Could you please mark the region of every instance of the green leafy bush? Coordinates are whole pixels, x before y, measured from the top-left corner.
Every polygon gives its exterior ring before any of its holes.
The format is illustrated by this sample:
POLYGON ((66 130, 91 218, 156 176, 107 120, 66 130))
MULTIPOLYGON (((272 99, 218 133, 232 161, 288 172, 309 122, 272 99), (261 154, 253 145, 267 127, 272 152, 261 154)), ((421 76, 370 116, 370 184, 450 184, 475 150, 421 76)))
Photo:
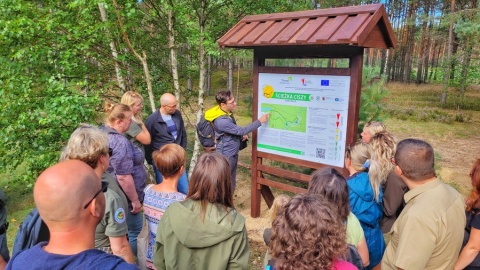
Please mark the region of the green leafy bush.
POLYGON ((99 103, 98 96, 89 96, 74 89, 65 88, 63 83, 53 78, 44 88, 35 88, 33 83, 29 82, 26 77, 22 77, 25 83, 22 88, 14 87, 16 83, 12 82, 11 87, 7 86, 0 89, 2 114, 0 133, 0 166, 2 172, 15 170, 21 163, 25 168, 25 174, 13 176, 24 183, 26 188, 31 187, 40 172, 58 160, 59 152, 73 130, 82 122, 94 122, 97 117, 96 109, 99 103))

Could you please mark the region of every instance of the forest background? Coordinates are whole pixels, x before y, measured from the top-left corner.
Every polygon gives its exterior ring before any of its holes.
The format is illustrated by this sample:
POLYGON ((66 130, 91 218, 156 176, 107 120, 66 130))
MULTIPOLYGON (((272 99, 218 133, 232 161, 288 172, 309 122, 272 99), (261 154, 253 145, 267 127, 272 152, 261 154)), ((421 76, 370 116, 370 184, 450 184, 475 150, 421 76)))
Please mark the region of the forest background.
MULTIPOLYGON (((75 0, 67 3, 60 1, 31 1, 5 0, 0 2, 0 88, 2 116, 0 120, 0 173, 13 172, 19 165, 23 165, 22 173, 10 175, 29 189, 38 173, 55 162, 59 151, 74 128, 81 122, 102 122, 102 104, 105 99, 118 101, 124 91, 136 90, 144 96, 146 105, 144 111, 146 116, 157 107, 159 96, 165 92, 173 92, 178 98, 188 126, 193 127, 203 112, 204 98, 220 89, 212 89, 211 73, 222 68, 227 74, 223 88, 235 90, 238 96, 239 80, 234 82, 234 70, 252 70, 252 53, 247 50, 220 49, 215 41, 245 15, 353 5, 371 3, 358 1, 226 0, 144 0, 139 2, 128 0, 97 1, 75 0)), ((468 86, 480 84, 480 68, 478 56, 480 25, 478 0, 459 0, 443 1, 423 0, 397 1, 389 0, 384 3, 397 39, 397 48, 388 50, 365 49, 364 66, 370 69, 364 83, 376 78, 407 83, 438 83, 443 85, 440 97, 442 104, 460 110, 476 106, 464 97, 468 86), (453 102, 447 103, 448 91, 453 102)), ((377 117, 382 108, 372 111, 363 109, 360 122, 377 117)), ((192 168, 200 149, 196 141, 189 146, 192 168)), ((458 120, 467 120, 468 116, 459 111, 458 120)), ((327 66, 331 67, 342 64, 329 60, 327 66)), ((308 60, 303 60, 293 65, 309 65, 308 60)), ((278 63, 287 66, 293 62, 278 63)))
MULTIPOLYGON (((133 90, 140 92, 145 99, 144 117, 148 116, 157 106, 161 93, 172 92, 177 96, 189 131, 189 168, 193 168, 201 147, 195 139, 194 126, 206 107, 212 104, 211 95, 221 89, 230 89, 241 98, 240 113, 247 117, 239 123, 251 121, 251 93, 252 51, 246 50, 220 49, 215 41, 245 15, 367 4, 379 2, 316 0, 146 0, 141 1, 123 0, 98 1, 94 0, 52 1, 2 0, 0 5, 0 105, 2 114, 0 120, 0 174, 3 178, 2 186, 10 200, 17 194, 30 194, 33 183, 40 172, 58 160, 59 152, 74 129, 82 122, 99 123, 103 121, 102 105, 105 100, 119 101, 124 91, 133 90)), ((469 93, 478 94, 480 75, 479 50, 480 16, 478 0, 458 0, 444 1, 422 0, 383 1, 397 40, 395 50, 365 49, 362 100, 360 123, 373 119, 386 120, 390 117, 419 122, 435 121, 457 128, 456 123, 469 124, 475 122, 476 112, 480 110, 478 95, 473 97, 469 93), (430 90, 401 93, 408 88, 407 84, 430 90), (413 96, 420 98, 422 106, 412 105, 413 96), (399 99, 392 94, 402 95, 401 104, 389 101, 399 99), (387 91, 385 84, 396 86, 397 90, 387 91), (432 108, 424 109, 430 104, 439 104, 432 108)), ((276 65, 297 66, 340 67, 345 64, 342 60, 311 61, 307 59, 279 61, 276 65)))

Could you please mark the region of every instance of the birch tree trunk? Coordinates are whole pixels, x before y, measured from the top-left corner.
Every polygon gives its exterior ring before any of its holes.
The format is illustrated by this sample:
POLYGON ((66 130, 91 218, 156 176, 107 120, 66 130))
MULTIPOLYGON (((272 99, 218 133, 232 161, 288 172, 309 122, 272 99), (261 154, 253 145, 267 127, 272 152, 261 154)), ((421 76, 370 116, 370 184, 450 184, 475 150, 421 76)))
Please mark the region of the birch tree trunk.
POLYGON ((118 22, 125 42, 130 51, 141 61, 147 85, 147 89, 151 107, 152 113, 155 112, 155 105, 152 87, 151 79, 150 75, 147 61, 147 57, 145 51, 142 52, 142 56, 133 48, 131 44, 127 33, 126 32, 122 19, 118 10, 118 6, 116 0, 113 0, 114 8, 114 9, 116 13, 118 22))
MULTIPOLYGON (((205 22, 206 0, 201 0, 200 3, 201 7, 198 13, 199 19, 199 30, 200 34, 199 39, 199 49, 198 53, 199 67, 199 78, 198 101, 197 105, 198 105, 196 116, 196 123, 198 123, 203 115, 203 111, 205 90, 205 77, 206 73, 205 60, 205 51, 204 40, 205 22)), ((194 149, 192 154, 192 158, 190 164, 188 175, 190 177, 192 173, 198 159, 200 152, 201 145, 200 145, 195 129, 195 138, 194 149)))
POLYGON ((168 22, 168 44, 170 52, 170 62, 172 77, 174 88, 176 98, 178 102, 178 109, 180 109, 180 88, 179 83, 178 66, 178 62, 176 46, 175 39, 175 18, 173 8, 174 8, 173 3, 174 2, 170 2, 171 6, 167 12, 168 22))
MULTIPOLYGON (((126 89, 124 81, 120 68, 118 61, 118 53, 114 41, 111 37, 108 28, 105 28, 105 32, 107 37, 111 39, 109 44, 112 52, 112 54, 114 61, 114 66, 119 87, 121 88, 124 93, 126 89)), ((104 5, 104 3, 98 3, 98 5, 101 17, 102 22, 106 22, 107 21, 107 17, 104 5)))

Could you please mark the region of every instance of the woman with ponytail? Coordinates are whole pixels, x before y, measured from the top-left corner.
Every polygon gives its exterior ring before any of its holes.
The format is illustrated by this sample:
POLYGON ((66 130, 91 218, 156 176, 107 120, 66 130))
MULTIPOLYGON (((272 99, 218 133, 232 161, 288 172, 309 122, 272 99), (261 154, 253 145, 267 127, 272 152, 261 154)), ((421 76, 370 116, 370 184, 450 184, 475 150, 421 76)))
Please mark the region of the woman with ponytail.
POLYGON ((461 252, 459 257, 454 266, 454 270, 461 269, 480 269, 480 203, 480 159, 477 159, 470 172, 471 183, 473 188, 466 202, 466 225, 464 233, 464 238, 461 252))
POLYGON ((127 139, 124 134, 129 128, 132 122, 132 111, 130 107, 124 104, 114 104, 107 101, 104 108, 106 115, 105 124, 99 128, 107 133, 110 147, 112 151, 107 172, 116 176, 117 182, 122 189, 128 199, 129 207, 126 220, 128 228, 128 237, 130 245, 134 255, 137 256, 137 238, 143 226, 143 216, 141 212, 144 195, 144 189, 146 185, 146 172, 143 164, 144 160, 144 155, 140 148, 139 148, 127 139))
POLYGON ((357 142, 347 148, 345 155, 345 166, 349 171, 350 175, 347 181, 349 192, 349 199, 351 210, 358 219, 364 231, 366 241, 369 253, 370 263, 366 269, 376 269, 378 268, 385 249, 385 245, 382 232, 380 228, 380 221, 382 217, 382 204, 383 194, 381 184, 383 180, 378 163, 372 159, 372 149, 368 144, 361 142, 357 142))

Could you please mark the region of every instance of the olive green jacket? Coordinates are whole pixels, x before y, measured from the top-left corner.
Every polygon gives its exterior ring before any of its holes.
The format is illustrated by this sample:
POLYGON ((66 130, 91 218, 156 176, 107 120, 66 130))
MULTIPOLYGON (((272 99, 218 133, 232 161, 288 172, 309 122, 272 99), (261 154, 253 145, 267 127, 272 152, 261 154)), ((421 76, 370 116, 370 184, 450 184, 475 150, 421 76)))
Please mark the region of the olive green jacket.
POLYGON ((222 205, 208 203, 204 223, 200 217, 200 201, 187 200, 183 202, 177 202, 170 204, 158 225, 154 255, 154 264, 157 269, 202 270, 247 269, 249 260, 249 246, 245 224, 245 218, 232 208, 226 210, 222 205))

